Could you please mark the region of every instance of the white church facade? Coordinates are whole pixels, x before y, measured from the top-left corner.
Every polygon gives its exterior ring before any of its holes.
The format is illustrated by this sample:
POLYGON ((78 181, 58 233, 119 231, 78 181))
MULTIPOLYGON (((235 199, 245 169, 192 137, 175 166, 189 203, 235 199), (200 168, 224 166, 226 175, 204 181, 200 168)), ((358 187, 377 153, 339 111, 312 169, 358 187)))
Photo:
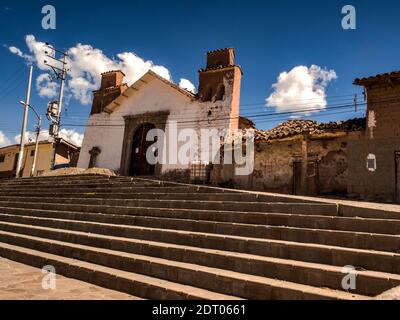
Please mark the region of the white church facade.
MULTIPOLYGON (((240 90, 242 74, 241 67, 234 64, 234 50, 230 48, 207 52, 207 64, 205 69, 199 70, 199 83, 198 94, 194 94, 163 78, 150 70, 133 84, 129 86, 123 82, 124 74, 120 71, 112 71, 102 74, 101 88, 95 91, 91 113, 88 121, 78 164, 80 168, 98 167, 111 169, 124 176, 150 176, 179 178, 176 175, 187 175, 190 168, 190 163, 177 163, 171 162, 160 164, 149 164, 146 158, 146 152, 155 141, 147 141, 146 136, 150 130, 157 129, 167 133, 174 127, 179 133, 187 129, 195 130, 201 136, 200 130, 208 128, 232 132, 239 128, 240 90)), ((166 147, 164 151, 170 160, 169 152, 176 152, 175 148, 166 147)))

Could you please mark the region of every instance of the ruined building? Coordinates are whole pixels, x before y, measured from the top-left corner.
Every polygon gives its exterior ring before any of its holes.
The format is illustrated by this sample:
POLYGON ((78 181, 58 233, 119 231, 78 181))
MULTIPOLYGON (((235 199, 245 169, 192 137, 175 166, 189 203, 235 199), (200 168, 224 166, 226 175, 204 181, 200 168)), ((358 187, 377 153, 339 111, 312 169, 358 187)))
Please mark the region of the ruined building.
POLYGON ((356 80, 354 84, 365 88, 367 107, 366 118, 330 123, 317 123, 313 121, 301 120, 288 121, 271 130, 256 130, 255 170, 252 175, 239 177, 232 174, 232 170, 217 168, 219 174, 214 174, 214 183, 246 189, 301 195, 336 195, 371 201, 400 202, 400 72, 394 72, 356 80))

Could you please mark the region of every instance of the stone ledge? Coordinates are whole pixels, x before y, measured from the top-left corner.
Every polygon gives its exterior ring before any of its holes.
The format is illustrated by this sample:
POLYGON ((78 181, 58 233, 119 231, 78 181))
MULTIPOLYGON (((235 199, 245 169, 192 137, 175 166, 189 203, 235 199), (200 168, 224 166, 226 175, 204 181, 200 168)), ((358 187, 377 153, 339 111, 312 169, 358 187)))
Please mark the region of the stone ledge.
POLYGON ((400 287, 396 287, 396 288, 390 290, 376 297, 375 300, 400 300, 400 287))

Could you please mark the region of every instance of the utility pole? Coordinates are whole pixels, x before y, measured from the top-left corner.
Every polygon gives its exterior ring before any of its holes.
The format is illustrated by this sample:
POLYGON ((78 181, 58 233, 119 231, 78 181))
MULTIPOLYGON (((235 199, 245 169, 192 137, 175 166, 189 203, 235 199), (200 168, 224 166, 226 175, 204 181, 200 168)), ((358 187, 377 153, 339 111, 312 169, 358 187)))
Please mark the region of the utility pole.
POLYGON ((36 141, 35 146, 34 157, 32 165, 31 172, 30 176, 33 177, 35 173, 37 158, 39 142, 39 138, 41 129, 41 117, 39 117, 38 122, 38 123, 36 131, 36 141))
POLYGON ((44 63, 52 69, 54 73, 52 77, 52 81, 60 80, 60 89, 59 96, 57 104, 57 109, 55 113, 55 119, 53 119, 51 115, 47 117, 51 120, 51 126, 50 135, 53 136, 53 153, 51 167, 54 171, 56 160, 56 153, 57 141, 59 137, 60 123, 63 99, 63 94, 67 72, 67 61, 68 53, 59 50, 55 48, 48 43, 45 45, 51 50, 52 54, 50 54, 46 49, 45 53, 47 57, 53 60, 58 66, 48 63, 45 59, 44 63), (57 53, 62 55, 62 59, 58 59, 55 57, 57 53))
MULTIPOLYGON (((33 107, 29 104, 28 103, 28 108, 29 108, 33 111, 36 116, 38 120, 38 123, 36 129, 36 141, 35 146, 34 157, 31 169, 30 176, 32 177, 36 168, 36 163, 38 150, 40 131, 41 133, 41 124, 42 118, 37 112, 34 107, 33 107)), ((26 104, 26 102, 20 101, 20 104, 25 106, 26 104)))
POLYGON ((31 171, 30 176, 33 177, 35 173, 36 167, 37 158, 39 142, 39 138, 41 130, 41 125, 42 117, 40 116, 38 116, 38 123, 36 129, 36 138, 34 156, 31 171))
POLYGON ((30 100, 31 87, 33 70, 33 66, 32 64, 29 68, 28 84, 26 98, 24 106, 24 113, 22 126, 21 133, 20 146, 16 171, 16 176, 17 178, 22 177, 22 163, 24 155, 25 139, 27 122, 28 116, 28 112, 30 100))

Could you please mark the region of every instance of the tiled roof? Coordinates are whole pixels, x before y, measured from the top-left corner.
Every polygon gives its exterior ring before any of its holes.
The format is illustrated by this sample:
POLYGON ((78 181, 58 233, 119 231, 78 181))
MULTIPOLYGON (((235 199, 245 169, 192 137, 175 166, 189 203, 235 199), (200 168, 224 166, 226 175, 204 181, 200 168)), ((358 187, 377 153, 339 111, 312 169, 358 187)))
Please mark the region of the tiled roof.
POLYGON ((354 84, 357 85, 363 85, 369 82, 375 82, 390 78, 400 78, 400 71, 393 71, 395 72, 385 73, 379 74, 374 76, 362 78, 358 78, 354 80, 354 84))
POLYGON ((363 118, 350 119, 352 120, 334 122, 324 123, 319 123, 315 121, 309 120, 290 120, 281 124, 275 128, 270 130, 255 130, 255 141, 267 141, 287 138, 299 135, 305 134, 314 135, 318 135, 329 132, 342 131, 350 132, 353 131, 360 131, 365 130, 366 126, 366 120, 367 119, 363 118))

